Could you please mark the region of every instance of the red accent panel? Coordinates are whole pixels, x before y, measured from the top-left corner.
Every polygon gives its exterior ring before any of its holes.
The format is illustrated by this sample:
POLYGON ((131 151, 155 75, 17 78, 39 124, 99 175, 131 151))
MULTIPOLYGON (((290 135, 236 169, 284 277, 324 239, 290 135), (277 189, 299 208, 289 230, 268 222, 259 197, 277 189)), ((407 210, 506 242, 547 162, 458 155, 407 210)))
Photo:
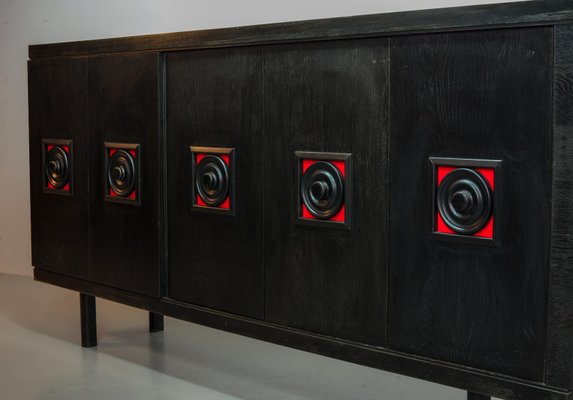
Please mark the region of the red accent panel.
POLYGON ((230 198, 228 195, 227 198, 221 204, 218 208, 227 209, 227 210, 230 209, 230 198))
POLYGON ((116 151, 117 153, 117 149, 109 149, 109 154, 110 158, 116 151))
POLYGON ((445 177, 446 176, 451 172, 456 169, 456 167, 442 166, 438 166, 438 169, 437 174, 438 172, 437 184, 438 186, 445 177))
POLYGON ((130 149, 129 152, 132 156, 132 157, 136 158, 137 157, 137 153, 135 149, 130 149))
MULTIPOLYGON (((46 147, 46 148, 48 152, 55 147, 57 146, 49 143, 46 147)), ((65 152, 69 154, 69 146, 65 145, 63 146, 60 147, 65 151, 65 152)))
POLYGON ((309 167, 317 161, 318 160, 314 160, 304 159, 302 161, 302 174, 304 174, 309 167))
POLYGON ((340 160, 336 161, 325 160, 303 159, 302 162, 302 173, 304 174, 309 167, 319 161, 325 161, 329 162, 335 166, 341 173, 341 175, 345 178, 346 170, 345 162, 340 160))
MULTIPOLYGON (((331 163, 340 171, 342 176, 345 177, 346 171, 346 166, 344 161, 338 160, 326 160, 306 159, 302 159, 302 174, 304 174, 309 167, 319 161, 326 161, 331 163)), ((327 220, 331 221, 340 222, 345 223, 345 206, 344 202, 342 206, 337 214, 327 220)), ((301 198, 301 205, 302 217, 306 219, 319 219, 312 215, 308 209, 304 204, 301 198)))
MULTIPOLYGON (((487 238, 493 238, 494 216, 492 215, 486 225, 482 229, 471 236, 487 238)), ((495 175, 495 170, 491 168, 475 168, 474 170, 480 173, 489 184, 493 193, 494 189, 495 175)), ((448 227, 437 210, 436 211, 436 232, 448 234, 457 234, 448 227)), ((437 166, 437 187, 445 177, 453 170, 464 167, 441 166, 437 166)))
POLYGON ((476 168, 475 171, 479 172, 485 179, 489 184, 493 192, 494 188, 494 180, 495 182, 494 175, 494 169, 488 168, 476 168))
POLYGON ((338 213, 331 218, 330 219, 330 220, 338 222, 345 222, 345 206, 344 203, 338 213))
MULTIPOLYGON (((344 203, 338 213, 329 219, 330 221, 343 222, 345 221, 345 206, 344 203)), ((312 215, 304 203, 301 204, 302 208, 302 217, 306 219, 318 219, 312 215)))
POLYGON ((344 161, 331 161, 332 164, 340 171, 342 176, 345 177, 346 170, 344 161))
MULTIPOLYGON (((135 190, 133 190, 126 198, 134 200, 137 198, 137 194, 135 190)), ((108 193, 110 197, 118 197, 118 195, 110 188, 108 193)))
POLYGON ((494 220, 493 216, 492 216, 482 230, 479 231, 472 236, 474 236, 488 238, 493 238, 493 230, 494 220))
POLYGON ((457 234, 447 226, 440 213, 436 211, 437 221, 437 232, 442 233, 453 234, 457 234))
POLYGON ((211 154, 199 153, 195 153, 195 163, 197 164, 204 158, 208 155, 214 155, 219 157, 228 165, 230 165, 230 158, 228 154, 211 154))
MULTIPOLYGON (((70 185, 68 182, 64 187, 59 190, 70 192, 70 185)), ((46 185, 48 189, 57 190, 50 182, 46 182, 46 185)))
POLYGON ((228 195, 227 197, 219 206, 215 207, 210 206, 205 203, 201 198, 201 197, 197 195, 196 198, 196 204, 199 206, 218 209, 223 209, 230 210, 230 198, 228 195))
MULTIPOLYGON (((200 196, 196 195, 196 205, 205 207, 230 210, 230 196, 227 197, 220 205, 216 207, 212 207, 208 205, 202 200, 200 196)), ((229 167, 230 163, 230 158, 228 154, 215 154, 195 153, 195 163, 196 165, 200 163, 202 159, 209 155, 214 155, 220 157, 229 167)))
POLYGON ((304 203, 301 203, 302 209, 302 217, 308 219, 316 219, 310 212, 304 203))

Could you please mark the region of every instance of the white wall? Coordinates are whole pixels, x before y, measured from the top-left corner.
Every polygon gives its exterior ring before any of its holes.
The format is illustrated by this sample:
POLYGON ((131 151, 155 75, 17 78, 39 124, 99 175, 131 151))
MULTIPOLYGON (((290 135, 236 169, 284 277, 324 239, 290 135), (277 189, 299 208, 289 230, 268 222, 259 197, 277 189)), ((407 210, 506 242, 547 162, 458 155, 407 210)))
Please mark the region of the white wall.
POLYGON ((0 273, 31 274, 29 193, 27 89, 26 65, 28 45, 44 43, 212 28, 373 13, 500 2, 477 0, 293 0, 284 1, 256 0, 212 0, 208 1, 184 0, 0 0, 0 273))

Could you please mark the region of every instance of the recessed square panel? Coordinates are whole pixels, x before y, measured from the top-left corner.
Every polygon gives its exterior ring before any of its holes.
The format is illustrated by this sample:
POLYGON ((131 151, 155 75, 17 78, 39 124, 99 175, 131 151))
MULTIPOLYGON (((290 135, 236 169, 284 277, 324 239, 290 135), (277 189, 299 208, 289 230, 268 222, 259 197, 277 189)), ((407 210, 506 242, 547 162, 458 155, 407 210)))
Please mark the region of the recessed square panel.
POLYGON ((496 229, 496 218, 501 217, 499 197, 498 192, 502 191, 499 170, 502 161, 496 160, 486 160, 430 157, 433 168, 433 233, 439 237, 450 239, 470 241, 474 243, 499 244, 499 233, 496 229))
POLYGON ((297 170, 297 223, 319 226, 326 226, 335 228, 350 229, 351 154, 345 153, 331 153, 295 151, 297 170))
POLYGON ((192 174, 191 191, 193 210, 222 214, 233 215, 234 209, 234 148, 204 147, 190 146, 192 161, 192 174))
POLYGON ((116 202, 125 204, 140 205, 140 146, 137 144, 113 143, 105 142, 105 167, 103 175, 105 180, 105 201, 116 202))
POLYGON ((68 195, 72 195, 73 191, 73 152, 71 140, 55 139, 42 139, 43 192, 50 193, 68 195))

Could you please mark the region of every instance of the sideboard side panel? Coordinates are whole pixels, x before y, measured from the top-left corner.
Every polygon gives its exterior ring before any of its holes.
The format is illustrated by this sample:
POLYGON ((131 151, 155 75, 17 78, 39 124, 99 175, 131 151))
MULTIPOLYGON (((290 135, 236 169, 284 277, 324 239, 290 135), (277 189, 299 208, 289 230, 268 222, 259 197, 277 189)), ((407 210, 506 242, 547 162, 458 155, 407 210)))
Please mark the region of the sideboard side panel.
POLYGON ((32 263, 35 267, 83 279, 89 279, 89 258, 88 139, 86 130, 87 100, 87 63, 84 57, 39 60, 29 61, 30 184, 32 237, 32 263), (43 139, 71 140, 71 152, 73 161, 71 191, 67 194, 44 190, 44 168, 42 155, 43 139))
POLYGON ((569 389, 573 388, 573 227, 573 61, 573 25, 556 26, 555 30, 554 127, 552 201, 552 227, 550 259, 548 341, 545 378, 546 384, 569 389))

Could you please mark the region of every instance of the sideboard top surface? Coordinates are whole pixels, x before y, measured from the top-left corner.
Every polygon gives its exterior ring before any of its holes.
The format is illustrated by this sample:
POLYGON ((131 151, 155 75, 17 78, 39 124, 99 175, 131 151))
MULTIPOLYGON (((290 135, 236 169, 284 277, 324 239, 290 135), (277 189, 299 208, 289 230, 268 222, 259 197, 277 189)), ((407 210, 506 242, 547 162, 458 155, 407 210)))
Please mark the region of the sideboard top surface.
POLYGON ((517 2, 390 13, 257 25, 239 27, 181 32, 73 42, 38 45, 30 45, 28 56, 32 59, 47 57, 80 56, 108 53, 143 51, 160 51, 254 45, 382 36, 436 32, 502 28, 518 26, 530 26, 549 25, 573 22, 573 3, 569 0, 538 0, 517 2))

